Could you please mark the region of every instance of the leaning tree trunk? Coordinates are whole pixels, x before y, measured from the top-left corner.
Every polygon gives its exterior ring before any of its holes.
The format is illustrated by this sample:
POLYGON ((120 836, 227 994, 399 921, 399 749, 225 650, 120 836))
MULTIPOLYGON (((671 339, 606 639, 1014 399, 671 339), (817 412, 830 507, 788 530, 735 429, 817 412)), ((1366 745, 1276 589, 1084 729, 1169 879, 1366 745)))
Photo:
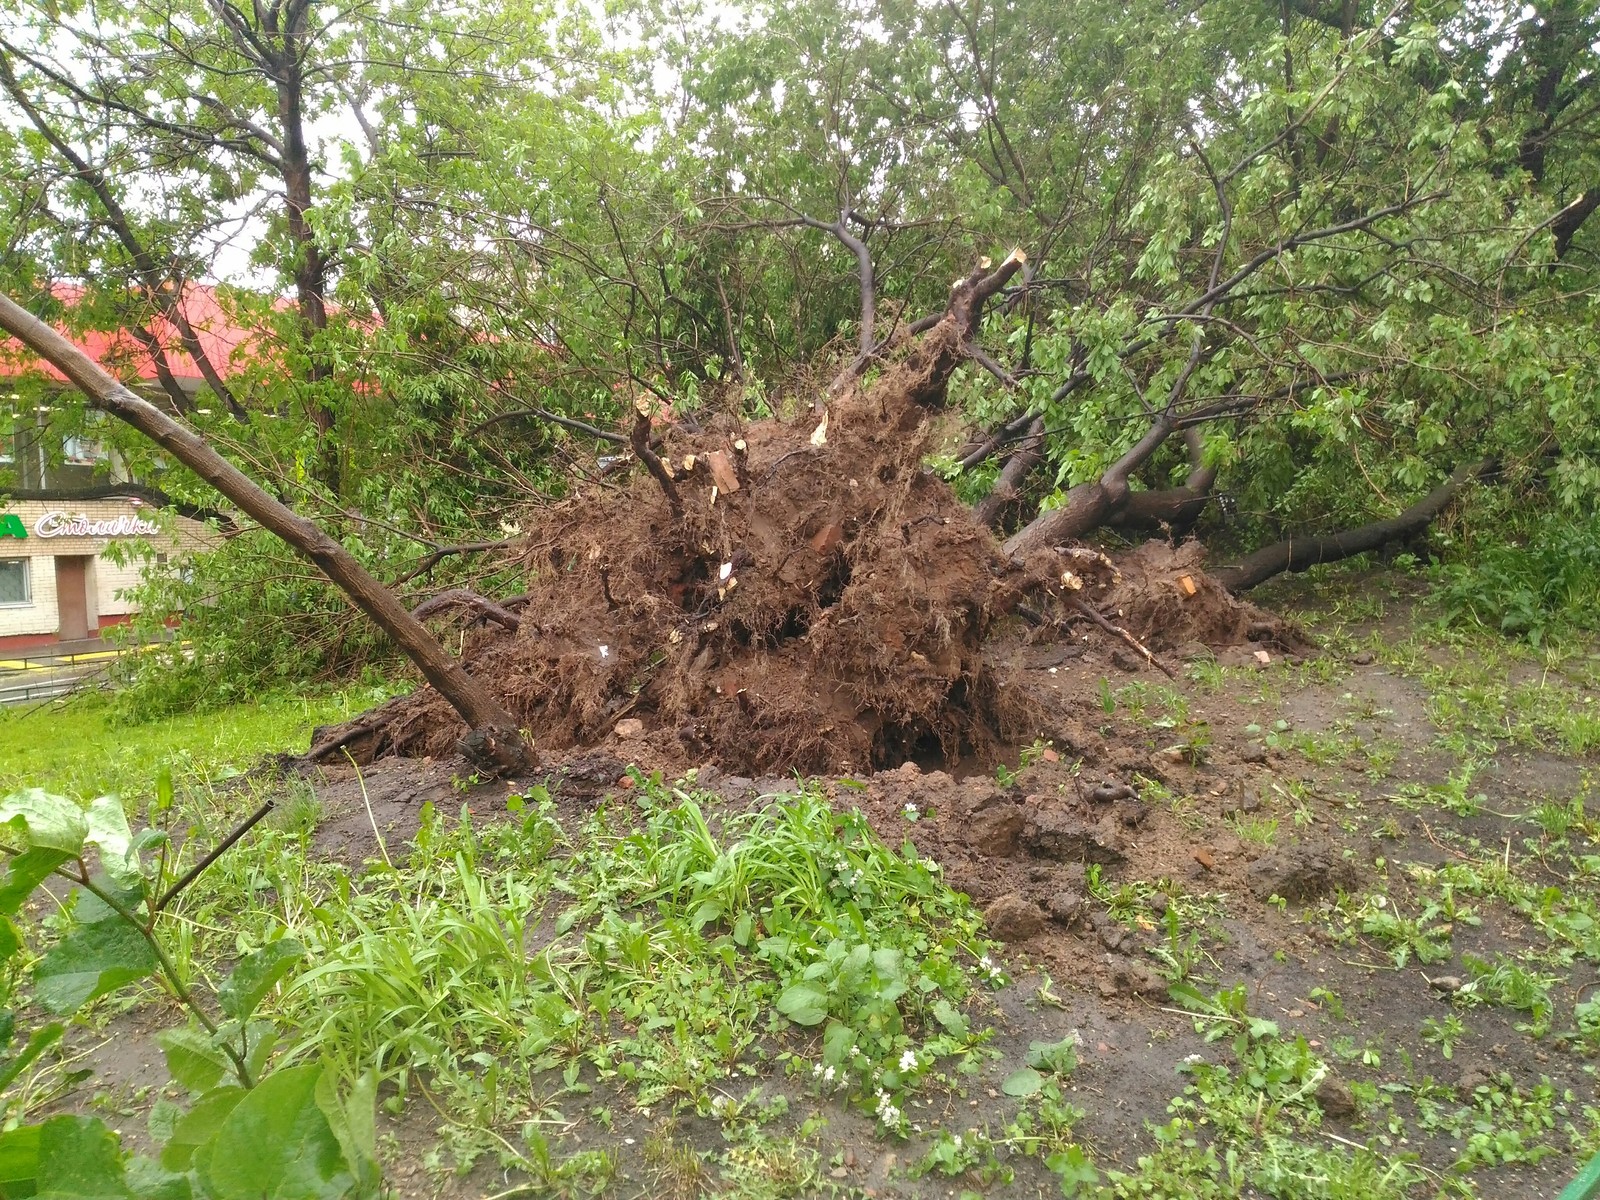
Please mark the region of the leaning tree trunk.
POLYGON ((0 326, 61 371, 87 396, 92 406, 121 420, 145 435, 315 565, 399 646, 426 678, 466 722, 470 730, 461 747, 476 764, 502 774, 526 768, 536 761, 512 717, 480 681, 473 678, 401 604, 394 594, 368 573, 346 548, 314 522, 297 514, 269 495, 187 427, 124 387, 60 334, 9 299, 0 294, 0 326))

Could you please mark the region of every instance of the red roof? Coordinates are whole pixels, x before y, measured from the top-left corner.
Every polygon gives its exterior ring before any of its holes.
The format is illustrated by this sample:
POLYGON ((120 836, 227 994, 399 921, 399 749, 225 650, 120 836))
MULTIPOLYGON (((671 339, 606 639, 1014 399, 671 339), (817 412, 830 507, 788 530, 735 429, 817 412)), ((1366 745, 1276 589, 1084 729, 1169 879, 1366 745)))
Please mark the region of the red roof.
MULTIPOLYGON (((223 377, 232 374, 239 351, 260 336, 260 331, 240 325, 211 285, 189 284, 184 291, 180 306, 209 360, 223 377)), ((59 329, 73 343, 118 378, 153 383, 158 379, 150 352, 125 330, 73 332, 59 329)), ((165 317, 155 316, 148 327, 163 347, 173 375, 181 380, 201 380, 201 373, 194 360, 183 348, 177 329, 165 317)), ((65 382, 67 378, 53 366, 28 354, 12 339, 0 339, 0 377, 6 373, 6 364, 19 363, 26 369, 37 370, 48 377, 65 382)), ((52 287, 53 296, 68 307, 75 305, 87 290, 78 284, 57 284, 52 287)))

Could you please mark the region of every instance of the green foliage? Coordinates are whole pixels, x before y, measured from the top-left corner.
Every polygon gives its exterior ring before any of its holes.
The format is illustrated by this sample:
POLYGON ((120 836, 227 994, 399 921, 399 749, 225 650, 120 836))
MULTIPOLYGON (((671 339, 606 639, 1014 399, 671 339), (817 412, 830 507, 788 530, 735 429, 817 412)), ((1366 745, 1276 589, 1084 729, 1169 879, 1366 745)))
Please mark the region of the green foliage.
MULTIPOLYGON (((267 1072, 275 1036, 268 1023, 254 1020, 258 1005, 304 954, 297 944, 282 941, 244 958, 219 988, 220 1005, 231 1022, 214 1023, 183 981, 156 931, 165 857, 151 861, 143 853, 166 840, 153 831, 133 840, 118 802, 100 797, 85 811, 73 802, 37 788, 0 799, 0 826, 10 860, 2 888, 7 921, 53 875, 75 884, 66 930, 32 964, 33 998, 46 1013, 67 1018, 101 997, 156 975, 190 1015, 191 1027, 165 1031, 161 1038, 173 1078, 198 1096, 191 1109, 172 1118, 159 1166, 123 1152, 119 1136, 96 1117, 56 1116, 32 1125, 13 1119, 0 1137, 0 1189, 9 1195, 248 1200, 264 1195, 338 1198, 376 1194, 378 1182, 371 1126, 371 1085, 342 1097, 319 1062, 267 1072), (97 856, 102 873, 91 874, 86 862, 97 856)), ((7 1087, 63 1034, 57 1021, 37 1028, 21 1051, 0 1062, 0 1089, 7 1087)), ((23 954, 22 940, 13 934, 1 948, 7 961, 23 954)), ((15 1013, 3 1013, 4 1044, 14 1038, 15 1013)))
POLYGON ((639 792, 641 827, 618 833, 602 812, 554 871, 554 852, 565 843, 547 796, 518 800, 519 821, 503 827, 447 826, 430 811, 405 874, 378 873, 296 932, 318 964, 297 978, 286 999, 308 1028, 302 1045, 350 1066, 371 1064, 403 1088, 418 1070, 459 1102, 475 1096, 491 1112, 512 1113, 529 1100, 518 1081, 559 1067, 573 1087, 582 1066, 635 1088, 643 1105, 671 1098, 708 1105, 715 1082, 748 1061, 763 1029, 820 1030, 820 1047, 807 1034, 789 1054, 828 1092, 844 1089, 892 1129, 906 1121, 896 1097, 943 1060, 966 1061, 981 1042, 958 1007, 976 981, 988 978, 978 918, 909 848, 897 854, 878 841, 858 814, 836 814, 810 790, 713 824, 695 796, 646 779, 639 792))
POLYGON ((1512 541, 1486 537, 1468 553, 1439 568, 1437 600, 1447 621, 1477 623, 1538 646, 1552 634, 1600 628, 1600 615, 1592 598, 1600 594, 1600 514, 1546 513, 1522 532, 1502 523, 1497 531, 1512 541))

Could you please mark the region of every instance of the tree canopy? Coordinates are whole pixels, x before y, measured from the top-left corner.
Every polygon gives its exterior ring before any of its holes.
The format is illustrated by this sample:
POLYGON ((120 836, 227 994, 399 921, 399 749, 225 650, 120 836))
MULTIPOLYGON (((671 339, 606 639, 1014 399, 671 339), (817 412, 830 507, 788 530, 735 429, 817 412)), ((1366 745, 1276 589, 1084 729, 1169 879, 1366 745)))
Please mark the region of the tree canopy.
MULTIPOLYGON (((0 20, 0 277, 39 314, 152 342, 155 317, 181 322, 184 284, 216 279, 266 348, 234 363, 202 362, 213 405, 167 387, 173 405, 284 498, 358 536, 364 551, 413 565, 453 544, 491 541, 520 504, 600 471, 641 397, 676 414, 801 412, 844 374, 871 374, 944 307, 953 280, 1019 246, 1028 264, 988 312, 950 399, 962 419, 934 464, 1019 553, 1117 524, 1207 529, 1235 551, 1393 516, 1447 479, 1482 479, 1485 511, 1516 505, 1584 512, 1600 493, 1600 218, 1600 15, 1582 0, 1520 5, 1235 0, 1046 4, 1033 0, 750 0, 712 5, 620 0, 604 10, 530 0, 380 1, 340 7, 227 0, 17 1, 0 20), (49 284, 85 283, 87 300, 63 314, 49 284)), ((172 470, 166 484, 180 495, 204 489, 172 470)))

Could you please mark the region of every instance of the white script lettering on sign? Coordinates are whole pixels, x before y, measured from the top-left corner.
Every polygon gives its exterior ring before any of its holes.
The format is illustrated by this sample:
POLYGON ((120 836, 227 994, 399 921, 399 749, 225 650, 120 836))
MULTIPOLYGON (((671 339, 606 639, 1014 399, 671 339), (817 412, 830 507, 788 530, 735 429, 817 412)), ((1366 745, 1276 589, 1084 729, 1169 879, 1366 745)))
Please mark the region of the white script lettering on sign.
POLYGON ((34 526, 35 534, 42 538, 65 537, 121 537, 153 535, 161 531, 157 523, 137 517, 124 515, 102 520, 93 520, 83 513, 73 515, 61 510, 52 510, 39 517, 34 526))

